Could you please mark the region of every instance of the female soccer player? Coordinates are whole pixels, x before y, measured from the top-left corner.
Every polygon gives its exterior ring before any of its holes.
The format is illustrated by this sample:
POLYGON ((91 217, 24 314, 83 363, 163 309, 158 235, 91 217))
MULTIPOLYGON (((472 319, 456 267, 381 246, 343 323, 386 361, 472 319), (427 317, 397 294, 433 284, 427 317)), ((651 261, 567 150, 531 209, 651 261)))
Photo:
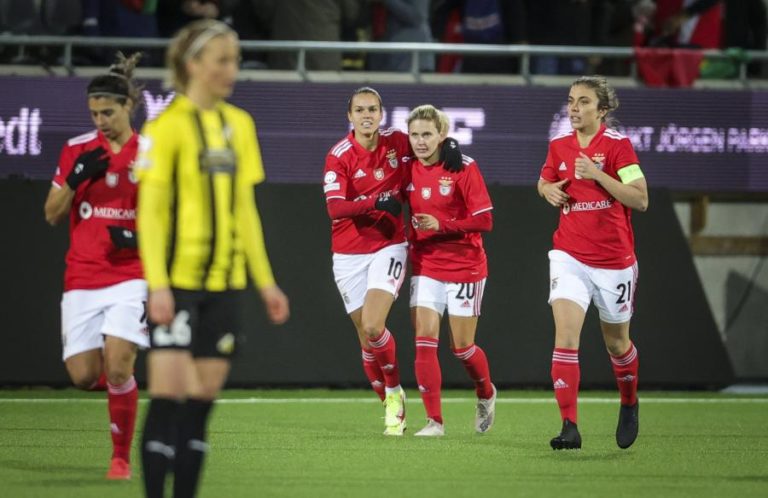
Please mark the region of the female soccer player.
POLYGON ((189 24, 173 38, 165 55, 177 96, 163 113, 145 125, 140 142, 138 231, 140 253, 149 289, 148 308, 152 349, 148 357, 148 384, 151 401, 145 421, 142 450, 145 491, 148 497, 162 497, 167 473, 174 473, 174 496, 195 496, 206 447, 206 425, 212 405, 225 381, 241 329, 238 314, 244 298, 248 267, 272 322, 285 323, 289 314, 288 299, 274 282, 252 189, 265 178, 253 120, 248 113, 225 102, 232 92, 238 71, 239 47, 238 37, 226 24, 208 19, 189 24))
MULTIPOLYGON (((401 436, 406 427, 404 406, 405 394, 401 387, 394 337, 386 327, 386 319, 403 281, 407 249, 401 212, 401 188, 406 177, 411 154, 407 135, 395 129, 379 130, 383 115, 381 97, 373 88, 363 87, 354 91, 348 102, 347 117, 354 128, 345 138, 332 147, 326 157, 324 185, 328 213, 332 221, 333 269, 336 283, 348 313, 357 331, 361 347, 364 371, 372 386, 385 404, 385 435, 401 436)), ((456 141, 451 139, 449 145, 441 149, 447 168, 462 169, 461 154, 456 141)))
POLYGON ((139 94, 130 76, 141 54, 136 53, 127 59, 120 54, 107 73, 92 79, 87 88, 88 105, 96 130, 69 140, 63 148, 52 186, 45 203, 45 218, 53 226, 69 218, 70 247, 67 253, 63 295, 61 304, 62 318, 63 359, 70 377, 79 389, 93 389, 106 377, 113 452, 107 479, 127 479, 131 477, 130 448, 134 430, 138 393, 133 373, 137 347, 148 347, 147 328, 145 318, 146 287, 136 246, 135 231, 136 201, 136 179, 131 168, 137 153, 138 136, 131 126, 130 117, 139 101, 139 94))
POLYGON ((409 236, 412 271, 410 306, 416 341, 415 373, 427 416, 427 425, 415 436, 444 436, 444 428, 441 410, 441 373, 437 355, 440 321, 447 307, 451 332, 451 346, 454 354, 462 363, 470 377, 475 383, 478 400, 474 427, 478 433, 486 433, 494 422, 496 390, 491 380, 487 358, 483 350, 475 344, 476 330, 488 271, 481 233, 492 230, 492 204, 478 166, 473 159, 464 156, 464 170, 453 174, 440 168, 439 148, 449 128, 446 115, 429 104, 413 109, 407 120, 410 143, 416 157, 411 170, 411 183, 405 188, 412 215, 412 229, 409 236))
POLYGON ((550 441, 552 449, 577 449, 581 447, 581 438, 577 426, 577 401, 580 376, 578 353, 580 335, 588 306, 592 301, 599 311, 602 333, 612 364, 621 398, 616 440, 619 448, 628 448, 635 441, 638 431, 638 353, 629 336, 638 273, 630 215, 632 209, 644 211, 648 208, 648 188, 629 138, 607 126, 610 113, 618 107, 618 100, 614 91, 603 77, 579 77, 570 88, 568 106, 573 132, 552 138, 538 185, 538 192, 547 202, 561 210, 559 225, 553 239, 554 249, 549 252, 550 268, 550 300, 555 324, 555 345, 552 360, 552 380, 563 423, 561 433, 550 441))

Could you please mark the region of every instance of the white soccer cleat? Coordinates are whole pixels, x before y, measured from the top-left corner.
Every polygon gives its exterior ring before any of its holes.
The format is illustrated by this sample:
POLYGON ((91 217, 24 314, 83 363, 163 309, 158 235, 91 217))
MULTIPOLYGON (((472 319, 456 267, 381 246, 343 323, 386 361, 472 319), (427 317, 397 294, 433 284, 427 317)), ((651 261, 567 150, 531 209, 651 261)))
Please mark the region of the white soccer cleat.
POLYGON ((444 425, 433 420, 428 418, 426 426, 415 434, 415 436, 436 437, 444 436, 445 432, 444 425))
POLYGON ((405 392, 402 388, 397 392, 387 394, 384 401, 385 411, 385 428, 384 435, 391 436, 402 436, 406 428, 405 413, 405 403, 406 397, 405 392))
POLYGON ((476 410, 475 427, 477 433, 485 433, 490 430, 494 422, 495 412, 495 404, 497 397, 497 391, 494 385, 492 385, 493 391, 493 396, 489 399, 478 399, 476 410))

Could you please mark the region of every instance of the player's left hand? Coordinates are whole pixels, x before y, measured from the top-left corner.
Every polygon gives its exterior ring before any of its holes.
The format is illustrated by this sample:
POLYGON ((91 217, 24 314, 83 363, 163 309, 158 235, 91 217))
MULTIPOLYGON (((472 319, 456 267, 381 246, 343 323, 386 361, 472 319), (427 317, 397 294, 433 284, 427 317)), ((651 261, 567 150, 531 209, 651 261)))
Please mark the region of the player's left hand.
POLYGON ((580 157, 575 160, 575 178, 579 179, 596 180, 600 173, 600 171, 592 160, 587 155, 580 151, 580 157))
POLYGON ((440 152, 439 159, 443 164, 443 169, 454 174, 460 172, 464 169, 463 156, 457 140, 448 136, 440 146, 440 152))
POLYGON ((277 285, 273 285, 259 290, 262 299, 264 303, 268 317, 272 323, 279 325, 285 323, 288 319, 290 315, 289 301, 287 297, 277 285))
POLYGON ((137 239, 136 232, 124 227, 113 225, 107 226, 113 244, 120 249, 137 249, 137 239))
POLYGON ((416 221, 416 225, 417 229, 425 231, 440 231, 440 224, 438 220, 433 216, 429 214, 423 213, 415 213, 413 216, 416 221))

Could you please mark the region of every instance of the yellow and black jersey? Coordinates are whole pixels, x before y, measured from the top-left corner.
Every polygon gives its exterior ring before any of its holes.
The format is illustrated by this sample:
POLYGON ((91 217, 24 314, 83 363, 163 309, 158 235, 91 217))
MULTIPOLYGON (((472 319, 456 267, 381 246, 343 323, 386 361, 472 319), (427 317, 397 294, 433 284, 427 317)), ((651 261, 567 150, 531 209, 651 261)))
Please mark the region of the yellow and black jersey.
POLYGON ((261 225, 254 198, 253 186, 264 180, 264 172, 253 120, 247 112, 226 103, 220 103, 214 109, 202 110, 185 96, 177 95, 171 104, 156 119, 145 124, 140 137, 137 165, 139 188, 137 223, 140 254, 149 289, 171 287, 189 290, 219 291, 244 288, 247 282, 246 263, 257 286, 261 289, 275 284, 265 247, 261 225))

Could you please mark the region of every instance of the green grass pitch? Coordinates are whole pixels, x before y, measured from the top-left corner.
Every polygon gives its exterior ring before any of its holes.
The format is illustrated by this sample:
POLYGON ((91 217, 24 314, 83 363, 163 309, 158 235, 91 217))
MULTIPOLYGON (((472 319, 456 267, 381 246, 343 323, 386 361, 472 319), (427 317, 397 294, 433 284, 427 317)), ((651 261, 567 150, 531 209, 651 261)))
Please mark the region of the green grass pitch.
MULTIPOLYGON (((425 421, 418 393, 411 391, 408 403, 408 430, 404 438, 383 437, 383 409, 370 392, 358 391, 297 390, 293 391, 227 391, 216 408, 210 428, 211 447, 199 496, 204 498, 277 497, 635 497, 768 497, 768 396, 742 396, 707 393, 641 392, 640 437, 630 450, 618 450, 614 439, 618 402, 615 392, 586 392, 581 397, 579 426, 583 437, 583 450, 552 452, 547 443, 560 427, 559 416, 550 391, 502 391, 499 395, 496 423, 490 434, 473 434, 474 405, 471 391, 445 392, 444 413, 447 434, 443 439, 424 439, 412 437, 425 421)), ((13 390, 0 392, 0 496, 11 498, 40 497, 142 497, 141 480, 136 474, 131 482, 109 482, 104 479, 110 453, 105 393, 82 393, 72 390, 13 390)), ((134 438, 134 474, 139 471, 134 438)), ((139 429, 146 405, 140 406, 139 429)))

